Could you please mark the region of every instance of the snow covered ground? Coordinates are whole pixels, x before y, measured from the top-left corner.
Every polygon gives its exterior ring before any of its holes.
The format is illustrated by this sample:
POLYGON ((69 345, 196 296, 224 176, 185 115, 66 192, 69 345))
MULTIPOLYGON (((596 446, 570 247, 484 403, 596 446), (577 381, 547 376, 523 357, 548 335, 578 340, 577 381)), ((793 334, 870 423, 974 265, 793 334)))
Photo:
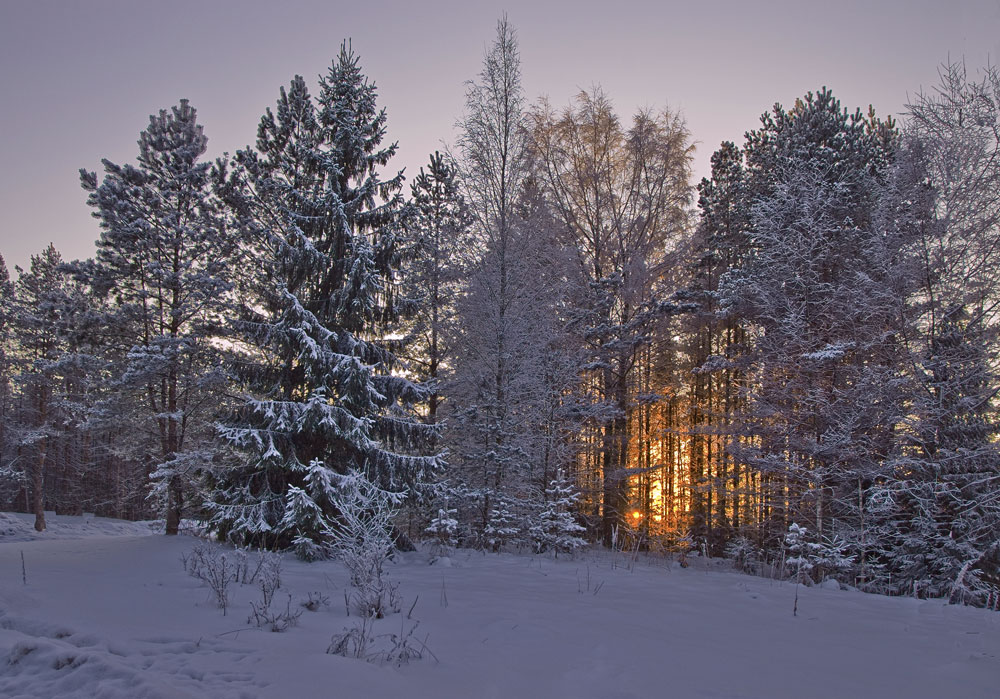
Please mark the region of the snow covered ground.
POLYGON ((1000 613, 826 588, 799 589, 798 617, 792 615, 795 586, 730 572, 722 561, 682 569, 657 559, 641 560, 631 571, 605 552, 582 553, 572 560, 463 552, 431 567, 427 553, 405 554, 387 568, 402 597, 402 612, 376 623, 376 634, 407 633, 419 619, 413 638, 427 639, 424 658, 399 667, 325 654, 332 636, 358 623, 344 612, 346 572, 337 562, 306 564, 285 557, 278 600, 283 606, 291 593, 293 608, 310 594, 327 596, 330 605, 302 613, 298 626, 277 634, 247 626, 250 602, 261 597, 257 587, 235 585, 228 614, 224 617, 207 586, 186 574, 180 560, 198 544, 196 538, 152 536, 150 524, 54 516, 49 531, 36 536, 26 515, 0 514, 0 697, 200 698, 421 697, 625 697, 1000 697, 1000 613))

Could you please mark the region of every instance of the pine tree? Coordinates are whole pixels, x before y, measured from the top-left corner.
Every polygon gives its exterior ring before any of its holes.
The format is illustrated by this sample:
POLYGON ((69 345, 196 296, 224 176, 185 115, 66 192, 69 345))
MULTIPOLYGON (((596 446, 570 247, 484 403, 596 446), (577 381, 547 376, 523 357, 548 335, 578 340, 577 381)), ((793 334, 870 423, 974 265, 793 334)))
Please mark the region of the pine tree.
POLYGON ((738 457, 761 474, 768 487, 768 511, 777 537, 793 519, 812 521, 819 537, 846 532, 860 548, 864 494, 882 473, 900 410, 896 378, 902 357, 893 332, 899 328, 898 307, 904 290, 899 237, 884 234, 884 222, 879 219, 879 200, 888 180, 894 135, 892 123, 845 111, 827 89, 807 96, 788 112, 777 106, 762 118, 762 128, 748 135, 746 154, 749 169, 748 187, 755 198, 750 224, 751 253, 746 264, 726 279, 723 291, 731 308, 749 319, 756 337, 750 361, 753 374, 748 382, 745 430, 754 438, 736 446, 738 457))
POLYGON ((692 277, 686 297, 698 304, 697 311, 686 317, 683 324, 691 369, 689 390, 691 405, 689 416, 692 494, 690 535, 708 539, 715 554, 725 545, 726 536, 739 529, 741 522, 741 471, 739 463, 733 460, 730 450, 740 430, 733 418, 741 406, 740 392, 744 379, 740 367, 748 339, 745 325, 737 315, 719 306, 719 288, 725 276, 736 272, 745 262, 749 253, 750 200, 747 195, 747 174, 743 164, 743 152, 730 142, 724 142, 711 158, 712 177, 700 182, 698 205, 702 216, 692 238, 692 277))
POLYGON ((11 344, 14 296, 14 285, 10 280, 8 268, 1 254, 0 256, 0 489, 0 500, 13 499, 7 494, 18 491, 16 472, 9 466, 13 459, 10 438, 11 404, 11 384, 13 369, 11 361, 11 344))
POLYGON ((23 461, 19 470, 26 475, 27 484, 31 494, 29 509, 35 516, 34 528, 38 531, 46 530, 45 511, 47 503, 47 485, 53 452, 66 420, 65 405, 61 399, 66 371, 67 334, 63 306, 69 280, 61 270, 62 257, 51 243, 40 255, 32 255, 29 270, 18 269, 19 277, 14 287, 12 322, 14 342, 17 348, 17 368, 15 379, 20 395, 17 419, 19 452, 23 461))
POLYGON ((459 187, 456 165, 438 151, 431 155, 427 170, 421 169, 411 186, 413 213, 407 226, 409 235, 403 262, 404 281, 400 296, 414 306, 404 346, 410 369, 419 380, 426 383, 429 389, 426 421, 432 424, 437 422, 438 407, 442 397, 440 389, 445 370, 453 361, 456 335, 455 318, 462 274, 462 264, 468 254, 470 215, 459 187))
POLYGON ((99 182, 96 174, 81 169, 81 181, 102 230, 95 261, 77 265, 77 277, 86 280, 97 293, 110 296, 115 308, 108 324, 124 334, 119 339, 126 351, 116 368, 117 388, 132 401, 145 406, 158 445, 153 476, 166 495, 166 534, 176 534, 187 496, 212 457, 211 430, 213 411, 226 380, 210 336, 218 333, 224 298, 230 286, 227 280, 230 238, 216 200, 211 195, 210 163, 200 161, 208 142, 188 100, 181 100, 180 105, 151 116, 148 127, 140 134, 137 164, 120 166, 104 159, 104 178, 99 182))
POLYGON ((235 366, 244 394, 241 409, 220 428, 222 436, 240 456, 217 474, 213 524, 220 533, 238 541, 284 547, 294 543, 302 555, 317 556, 328 551, 329 532, 336 520, 335 489, 342 475, 357 470, 382 488, 397 491, 429 475, 437 466, 437 457, 418 454, 434 435, 434 427, 417 425, 410 406, 426 396, 416 384, 392 372, 397 361, 383 337, 396 314, 394 272, 398 265, 397 239, 407 212, 400 196, 402 173, 383 181, 377 173, 395 154, 395 145, 381 147, 387 115, 376 108, 376 89, 361 72, 358 58, 346 43, 320 83, 319 97, 314 102, 303 79, 296 75, 287 91, 282 88, 275 113, 268 109, 260 123, 256 148, 238 151, 224 192, 241 229, 241 276, 237 283, 242 303, 234 337, 240 351, 235 366))

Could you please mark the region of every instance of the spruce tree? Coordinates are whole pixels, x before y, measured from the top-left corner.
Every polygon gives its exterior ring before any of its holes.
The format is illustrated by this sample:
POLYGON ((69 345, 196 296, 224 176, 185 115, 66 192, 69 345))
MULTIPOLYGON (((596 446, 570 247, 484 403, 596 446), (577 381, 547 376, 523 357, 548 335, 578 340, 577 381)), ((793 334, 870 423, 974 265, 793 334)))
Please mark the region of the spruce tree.
POLYGON ((236 369, 243 394, 241 409, 220 427, 222 437, 237 451, 238 459, 218 472, 212 522, 217 531, 239 542, 282 547, 294 544, 302 557, 326 556, 337 511, 337 487, 345 473, 357 471, 381 487, 397 491, 424 477, 437 466, 437 458, 420 454, 433 434, 433 427, 417 424, 410 406, 426 396, 418 386, 392 371, 397 362, 384 337, 396 315, 394 277, 398 262, 397 242, 407 211, 401 198, 402 172, 384 181, 377 170, 388 164, 397 147, 382 146, 387 115, 376 107, 376 88, 361 72, 358 58, 346 43, 320 83, 319 97, 314 101, 300 75, 281 91, 275 112, 268 109, 260 123, 256 148, 238 151, 224 191, 241 231, 241 274, 237 283, 241 305, 233 339, 238 348, 236 369))

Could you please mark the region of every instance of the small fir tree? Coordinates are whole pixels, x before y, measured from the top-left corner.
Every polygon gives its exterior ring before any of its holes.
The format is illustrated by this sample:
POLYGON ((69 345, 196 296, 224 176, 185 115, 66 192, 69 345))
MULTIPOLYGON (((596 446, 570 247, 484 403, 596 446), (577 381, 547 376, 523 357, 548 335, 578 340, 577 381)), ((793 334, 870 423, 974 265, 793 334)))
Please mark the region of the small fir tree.
POLYGON ((489 521, 484 531, 487 546, 499 553, 504 547, 512 545, 518 545, 522 542, 524 517, 518 514, 519 509, 523 509, 523 505, 519 508, 517 503, 512 497, 501 495, 495 499, 490 512, 489 521))
POLYGON ((436 515, 432 519, 425 532, 433 538, 433 542, 437 555, 446 555, 457 543, 458 522, 456 509, 439 508, 436 515))
POLYGON ((530 529, 537 554, 552 549, 557 556, 559 552, 570 552, 586 544, 585 540, 579 536, 586 529, 574 521, 572 509, 581 495, 575 486, 560 470, 556 477, 549 484, 545 492, 546 503, 536 522, 530 529))

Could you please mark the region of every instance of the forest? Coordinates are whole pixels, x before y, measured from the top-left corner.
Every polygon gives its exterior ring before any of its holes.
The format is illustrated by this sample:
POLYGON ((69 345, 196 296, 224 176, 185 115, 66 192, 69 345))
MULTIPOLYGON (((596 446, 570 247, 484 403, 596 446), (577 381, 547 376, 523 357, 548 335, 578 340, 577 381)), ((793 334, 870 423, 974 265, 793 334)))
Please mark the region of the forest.
POLYGON ((711 157, 711 177, 692 182, 692 135, 679 111, 645 109, 623 117, 599 86, 581 92, 566 106, 529 100, 523 89, 516 31, 504 17, 477 73, 472 68, 455 140, 409 178, 395 167, 386 114, 358 53, 346 41, 315 87, 296 75, 263 110, 253 145, 208 161, 206 131, 188 100, 154 114, 139 136, 136 162, 80 170, 81 193, 99 228, 93 259, 68 261, 50 244, 12 275, 0 261, 0 509, 33 513, 37 531, 46 530, 45 512, 162 520, 169 535, 196 521, 233 546, 291 550, 307 561, 342 554, 343 532, 358 512, 379 514, 357 526, 381 526, 400 549, 428 539, 442 547, 569 553, 583 545, 731 558, 747 572, 781 571, 806 583, 833 578, 865 591, 1000 606, 1000 304, 1000 70, 945 63, 934 89, 912 95, 901 119, 843 106, 826 87, 768 109, 740 140, 721 143, 711 157))

